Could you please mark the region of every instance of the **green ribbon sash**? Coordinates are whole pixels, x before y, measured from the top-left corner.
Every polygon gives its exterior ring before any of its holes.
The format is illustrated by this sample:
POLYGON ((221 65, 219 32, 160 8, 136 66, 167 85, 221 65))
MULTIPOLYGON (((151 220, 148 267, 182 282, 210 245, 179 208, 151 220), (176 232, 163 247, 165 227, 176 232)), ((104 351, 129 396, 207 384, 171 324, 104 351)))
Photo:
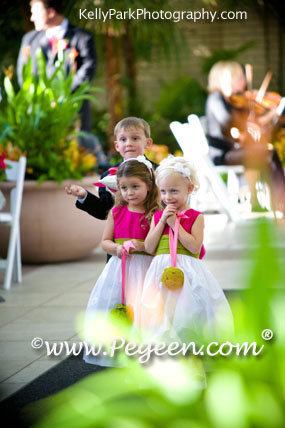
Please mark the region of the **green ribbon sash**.
MULTIPOLYGON (((155 255, 164 254, 170 254, 169 241, 169 235, 162 235, 162 236, 158 245, 155 255)), ((187 250, 178 240, 177 247, 177 254, 183 254, 191 256, 195 258, 199 258, 200 254, 200 252, 196 254, 191 253, 189 250, 187 250)))
MULTIPOLYGON (((122 245, 125 241, 129 241, 131 239, 129 238, 118 238, 114 240, 114 242, 119 244, 122 245)), ((137 254, 142 255, 151 256, 151 254, 144 252, 135 251, 130 254, 137 254)), ((138 241, 144 242, 144 240, 142 239, 135 239, 138 241)))

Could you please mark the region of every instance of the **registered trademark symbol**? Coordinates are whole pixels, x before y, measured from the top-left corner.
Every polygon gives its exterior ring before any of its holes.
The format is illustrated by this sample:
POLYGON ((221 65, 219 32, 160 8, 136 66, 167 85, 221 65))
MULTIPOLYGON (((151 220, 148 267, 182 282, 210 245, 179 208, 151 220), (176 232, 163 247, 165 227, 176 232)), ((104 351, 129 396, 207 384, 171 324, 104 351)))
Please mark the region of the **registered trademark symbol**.
POLYGON ((273 336, 273 334, 272 330, 268 329, 264 329, 266 330, 263 330, 261 335, 264 340, 271 340, 273 336))

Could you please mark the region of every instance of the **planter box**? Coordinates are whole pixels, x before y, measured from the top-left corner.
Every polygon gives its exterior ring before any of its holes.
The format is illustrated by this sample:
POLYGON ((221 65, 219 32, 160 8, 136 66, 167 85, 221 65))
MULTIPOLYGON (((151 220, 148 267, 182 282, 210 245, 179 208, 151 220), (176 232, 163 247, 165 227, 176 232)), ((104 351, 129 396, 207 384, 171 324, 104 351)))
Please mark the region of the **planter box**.
MULTIPOLYGON (((56 182, 46 181, 40 185, 35 181, 25 181, 21 215, 21 239, 22 259, 23 263, 47 263, 76 260, 84 258, 95 248, 100 244, 105 221, 96 219, 75 207, 76 197, 65 195, 64 186, 72 184, 78 184, 95 194, 96 188, 92 183, 98 181, 98 176, 84 178, 83 182, 76 182, 72 180, 66 180, 59 186, 56 182)), ((10 228, 1 225, 0 230, 0 257, 6 257, 10 228)), ((7 201, 4 211, 10 211, 10 190, 13 183, 1 182, 0 187, 7 201)))

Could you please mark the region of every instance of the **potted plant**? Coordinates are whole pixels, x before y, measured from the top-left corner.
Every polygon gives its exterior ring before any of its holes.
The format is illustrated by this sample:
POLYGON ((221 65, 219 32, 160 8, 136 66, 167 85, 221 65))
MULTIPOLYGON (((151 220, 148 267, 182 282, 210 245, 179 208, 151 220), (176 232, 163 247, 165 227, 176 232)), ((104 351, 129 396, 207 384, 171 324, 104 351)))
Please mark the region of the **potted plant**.
MULTIPOLYGON (((39 50, 37 54, 38 68, 38 76, 33 76, 30 57, 23 71, 23 86, 16 92, 11 81, 11 75, 7 74, 4 80, 4 102, 0 111, 0 154, 6 151, 8 159, 17 160, 23 153, 27 158, 27 166, 22 208, 21 224, 22 257, 24 262, 52 262, 82 258, 98 245, 101 238, 102 226, 98 220, 87 216, 82 219, 82 213, 74 207, 74 199, 64 194, 64 186, 79 180, 79 184, 90 190, 94 189, 93 182, 98 180, 93 176, 96 158, 78 145, 77 138, 80 133, 77 126, 78 112, 84 99, 94 100, 94 96, 89 94, 94 90, 87 81, 75 91, 71 91, 73 75, 72 70, 67 77, 63 71, 64 57, 50 78, 47 77, 43 53, 39 50)), ((0 255, 4 252, 7 245, 8 231, 0 229, 1 239, 0 255)), ((9 192, 11 185, 7 182, 1 182, 1 188, 9 204, 9 192)))

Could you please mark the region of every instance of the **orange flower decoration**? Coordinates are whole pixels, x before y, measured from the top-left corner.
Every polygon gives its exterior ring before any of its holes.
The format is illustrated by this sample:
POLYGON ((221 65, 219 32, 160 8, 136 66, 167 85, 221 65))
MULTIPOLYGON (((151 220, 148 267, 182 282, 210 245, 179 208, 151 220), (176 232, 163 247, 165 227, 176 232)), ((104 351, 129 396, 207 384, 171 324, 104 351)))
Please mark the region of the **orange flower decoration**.
POLYGON ((74 63, 74 62, 76 58, 79 54, 79 53, 76 49, 75 47, 72 47, 69 53, 69 57, 71 62, 74 63))
POLYGON ((5 76, 9 78, 11 80, 12 80, 13 74, 13 66, 11 65, 8 67, 3 69, 5 76))
POLYGON ((30 55, 31 50, 31 46, 29 45, 25 46, 23 46, 22 51, 23 55, 25 59, 29 59, 28 58, 30 55))

